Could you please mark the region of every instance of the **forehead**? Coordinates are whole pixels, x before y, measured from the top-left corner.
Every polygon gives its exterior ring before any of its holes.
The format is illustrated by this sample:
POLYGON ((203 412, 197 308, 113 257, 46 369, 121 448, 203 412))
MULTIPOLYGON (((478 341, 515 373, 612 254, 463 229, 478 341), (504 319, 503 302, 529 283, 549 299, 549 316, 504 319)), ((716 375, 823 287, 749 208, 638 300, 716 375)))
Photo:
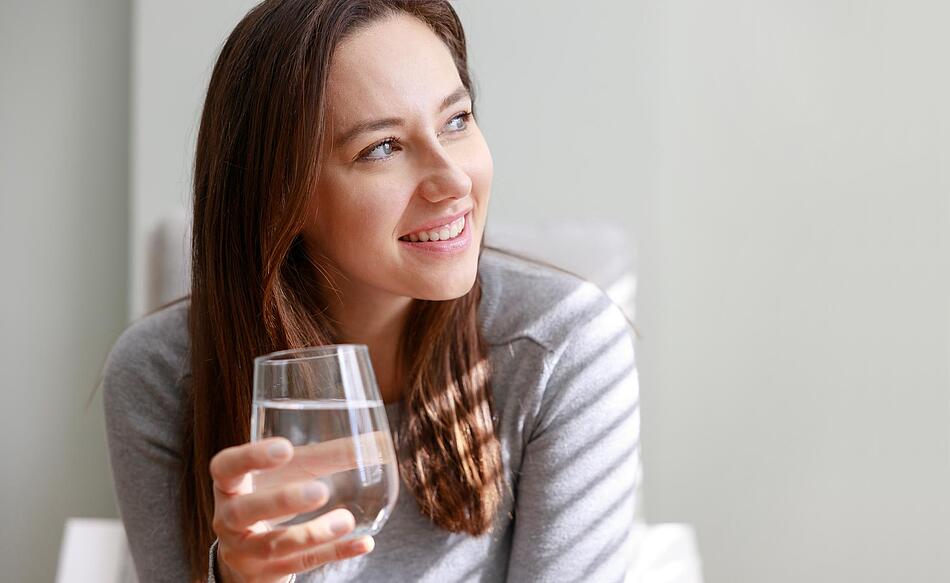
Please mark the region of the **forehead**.
POLYGON ((332 127, 340 128, 349 124, 389 115, 400 116, 432 114, 442 99, 461 84, 451 53, 442 40, 421 21, 408 15, 400 14, 367 26, 350 36, 336 48, 331 62, 327 90, 328 112, 332 127))

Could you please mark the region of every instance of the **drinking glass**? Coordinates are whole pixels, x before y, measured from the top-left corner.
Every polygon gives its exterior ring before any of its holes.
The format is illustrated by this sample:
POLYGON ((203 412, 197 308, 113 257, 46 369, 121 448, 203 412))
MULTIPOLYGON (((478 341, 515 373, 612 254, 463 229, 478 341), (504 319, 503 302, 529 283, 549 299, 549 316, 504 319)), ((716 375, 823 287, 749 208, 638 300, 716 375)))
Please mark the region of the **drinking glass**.
POLYGON ((384 404, 381 399, 366 346, 350 344, 288 350, 257 357, 254 363, 254 391, 251 430, 252 442, 279 435, 287 438, 294 446, 294 457, 286 464, 277 469, 254 471, 252 478, 255 491, 314 480, 322 482, 329 490, 329 501, 317 510, 265 521, 270 528, 278 528, 306 522, 337 508, 347 508, 355 518, 356 528, 347 538, 377 534, 388 518, 397 500, 399 479, 395 453, 384 404))

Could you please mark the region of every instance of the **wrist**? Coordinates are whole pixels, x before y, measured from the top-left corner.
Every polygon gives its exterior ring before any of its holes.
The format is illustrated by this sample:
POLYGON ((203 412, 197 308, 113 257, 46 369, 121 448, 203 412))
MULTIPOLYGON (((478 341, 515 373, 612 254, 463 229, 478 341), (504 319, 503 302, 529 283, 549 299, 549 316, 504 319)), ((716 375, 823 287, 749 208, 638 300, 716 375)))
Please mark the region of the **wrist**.
POLYGON ((217 563, 217 555, 218 539, 216 538, 211 545, 209 549, 208 576, 207 583, 222 583, 223 579, 221 578, 217 563))

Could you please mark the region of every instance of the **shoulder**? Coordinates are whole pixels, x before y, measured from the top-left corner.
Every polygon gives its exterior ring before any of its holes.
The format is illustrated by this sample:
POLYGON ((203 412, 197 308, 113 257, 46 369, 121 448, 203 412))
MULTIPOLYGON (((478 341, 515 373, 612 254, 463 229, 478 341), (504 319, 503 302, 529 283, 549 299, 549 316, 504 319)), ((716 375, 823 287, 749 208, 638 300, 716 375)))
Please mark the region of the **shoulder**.
POLYGON ((137 320, 124 331, 113 346, 105 364, 102 377, 102 390, 107 414, 114 411, 145 410, 170 412, 179 410, 181 397, 179 389, 188 367, 188 301, 180 302, 137 320))
POLYGON ((106 372, 134 371, 138 374, 173 372, 161 370, 171 367, 178 373, 182 373, 182 366, 186 361, 188 346, 188 302, 180 302, 144 317, 132 323, 120 336, 114 345, 107 360, 106 372))
POLYGON ((593 338, 614 339, 631 331, 630 323, 622 312, 600 287, 571 273, 494 249, 484 249, 479 266, 483 294, 480 309, 483 331, 487 342, 492 345, 506 344, 518 339, 529 339, 543 347, 547 352, 556 354, 562 352, 568 344, 593 338))
MULTIPOLYGON (((610 447, 627 448, 635 437, 639 394, 636 366, 633 328, 621 309, 595 284, 560 270, 500 253, 485 250, 480 267, 483 289, 481 318, 484 335, 492 350, 493 387, 504 439, 522 446, 547 447, 552 460, 567 452, 575 452, 585 444, 593 444, 610 430, 615 436, 610 447)), ((543 471, 548 475, 563 464, 553 462, 543 471)), ((609 450, 597 445, 598 456, 609 450)), ((592 467, 605 461, 599 457, 592 467)))

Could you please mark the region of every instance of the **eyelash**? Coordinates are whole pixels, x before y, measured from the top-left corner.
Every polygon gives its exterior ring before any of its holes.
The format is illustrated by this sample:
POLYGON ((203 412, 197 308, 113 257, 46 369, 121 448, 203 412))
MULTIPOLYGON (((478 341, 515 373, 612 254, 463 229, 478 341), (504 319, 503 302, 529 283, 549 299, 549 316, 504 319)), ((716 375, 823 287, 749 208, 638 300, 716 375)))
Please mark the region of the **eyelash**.
MULTIPOLYGON (((397 145, 401 143, 397 137, 392 136, 378 142, 361 152, 357 160, 374 163, 387 160, 392 156, 388 156, 384 158, 367 158, 366 156, 371 152, 383 145, 389 143, 397 145)), ((458 114, 450 119, 449 123, 461 118, 465 122, 469 122, 472 116, 472 111, 466 111, 458 114)), ((460 129, 453 133, 464 131, 467 127, 466 128, 460 129)))

